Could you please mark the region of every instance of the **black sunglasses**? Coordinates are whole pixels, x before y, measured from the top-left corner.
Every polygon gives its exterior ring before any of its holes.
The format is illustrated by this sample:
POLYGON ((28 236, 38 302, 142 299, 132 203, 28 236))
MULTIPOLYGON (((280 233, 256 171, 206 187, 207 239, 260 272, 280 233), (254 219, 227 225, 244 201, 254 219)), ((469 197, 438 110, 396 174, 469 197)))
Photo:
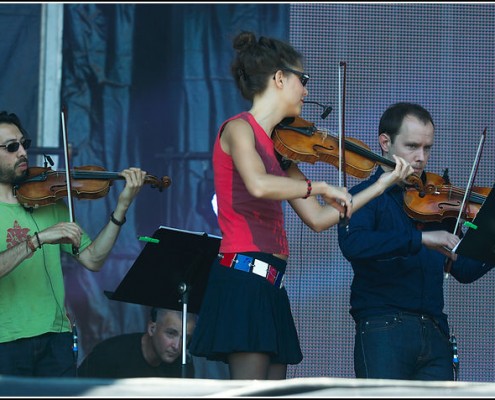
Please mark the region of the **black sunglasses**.
POLYGON ((25 150, 29 148, 31 143, 31 139, 23 139, 20 141, 12 142, 6 145, 0 145, 0 148, 5 148, 9 153, 13 153, 18 151, 20 145, 22 145, 25 150))
POLYGON ((308 82, 310 77, 309 74, 299 71, 286 67, 282 68, 283 71, 287 71, 296 74, 299 78, 300 80, 302 85, 305 86, 308 82))

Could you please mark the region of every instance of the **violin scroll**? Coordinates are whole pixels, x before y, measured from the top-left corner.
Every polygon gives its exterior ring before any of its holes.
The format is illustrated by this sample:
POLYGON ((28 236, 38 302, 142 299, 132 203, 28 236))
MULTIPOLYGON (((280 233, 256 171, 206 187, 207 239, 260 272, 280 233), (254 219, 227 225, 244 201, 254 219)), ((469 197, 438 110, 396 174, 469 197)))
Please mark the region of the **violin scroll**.
POLYGON ((146 183, 150 184, 151 188, 157 188, 162 193, 163 189, 168 188, 171 184, 171 180, 168 176, 164 176, 160 179, 154 176, 150 175, 146 175, 145 178, 145 183, 146 183))

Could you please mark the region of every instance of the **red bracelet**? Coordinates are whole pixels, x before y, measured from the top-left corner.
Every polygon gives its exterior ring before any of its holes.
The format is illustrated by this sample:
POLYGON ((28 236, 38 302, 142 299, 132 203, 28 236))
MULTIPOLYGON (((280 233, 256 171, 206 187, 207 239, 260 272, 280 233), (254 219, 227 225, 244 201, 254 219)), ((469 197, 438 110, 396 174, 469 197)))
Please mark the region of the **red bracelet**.
POLYGON ((37 248, 32 241, 32 237, 29 235, 27 235, 26 240, 27 246, 31 251, 33 254, 37 249, 37 248))
POLYGON ((311 194, 312 188, 312 183, 310 179, 306 179, 307 185, 307 192, 305 196, 304 195, 303 199, 307 199, 311 194))

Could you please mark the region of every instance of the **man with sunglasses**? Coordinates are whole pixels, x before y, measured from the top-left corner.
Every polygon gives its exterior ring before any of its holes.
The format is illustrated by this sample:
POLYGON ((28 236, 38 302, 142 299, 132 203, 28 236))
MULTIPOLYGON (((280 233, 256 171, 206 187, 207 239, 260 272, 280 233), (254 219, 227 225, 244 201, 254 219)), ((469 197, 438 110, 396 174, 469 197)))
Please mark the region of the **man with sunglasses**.
POLYGON ((117 206, 104 227, 93 241, 88 236, 78 225, 70 220, 67 206, 62 198, 55 204, 29 209, 22 206, 16 197, 13 186, 22 182, 28 172, 28 157, 26 151, 31 143, 18 117, 12 113, 0 110, 0 328, 0 375, 35 376, 76 376, 76 365, 73 355, 71 325, 65 309, 65 293, 61 262, 61 251, 71 254, 73 245, 79 249, 77 260, 90 271, 99 271, 112 248, 124 223, 127 210, 144 183, 146 172, 136 168, 124 169, 121 174, 127 182, 118 199, 117 206))

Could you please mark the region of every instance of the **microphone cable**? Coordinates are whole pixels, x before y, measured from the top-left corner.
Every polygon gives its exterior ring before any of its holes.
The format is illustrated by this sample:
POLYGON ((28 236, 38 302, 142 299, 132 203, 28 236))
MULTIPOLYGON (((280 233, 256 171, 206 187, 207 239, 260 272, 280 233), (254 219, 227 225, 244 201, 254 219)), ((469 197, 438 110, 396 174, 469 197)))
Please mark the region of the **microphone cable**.
POLYGON ((332 107, 328 105, 326 106, 318 102, 314 101, 304 101, 305 105, 306 103, 311 104, 315 104, 324 109, 320 117, 323 119, 324 119, 330 114, 333 109, 332 107))

